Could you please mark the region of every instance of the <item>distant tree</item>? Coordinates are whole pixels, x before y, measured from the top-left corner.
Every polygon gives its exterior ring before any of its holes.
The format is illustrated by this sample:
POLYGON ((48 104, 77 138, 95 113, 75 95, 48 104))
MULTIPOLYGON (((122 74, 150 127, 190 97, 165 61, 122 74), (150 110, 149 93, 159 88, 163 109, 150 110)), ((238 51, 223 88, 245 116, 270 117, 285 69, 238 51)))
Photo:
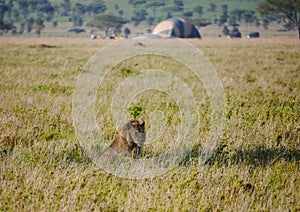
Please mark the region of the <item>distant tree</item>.
POLYGON ((107 9, 107 7, 104 1, 102 0, 93 0, 91 4, 89 5, 88 5, 87 9, 94 14, 98 14, 105 13, 105 12, 107 9))
POLYGON ((80 3, 76 3, 72 9, 73 13, 73 15, 76 15, 81 16, 85 15, 86 11, 86 6, 80 3))
POLYGON ((33 18, 29 18, 26 22, 27 32, 30 33, 32 31, 33 25, 35 21, 33 18))
POLYGON ((250 23, 254 23, 256 19, 255 15, 255 11, 250 10, 246 10, 244 14, 244 17, 245 23, 249 24, 250 23))
POLYGON ((131 31, 130 29, 126 27, 124 30, 124 32, 125 36, 126 36, 130 35, 131 31))
POLYGON ((17 0, 16 3, 20 12, 20 14, 24 17, 22 18, 27 18, 29 14, 29 2, 25 0, 17 0))
POLYGON ((199 16, 197 17, 201 17, 204 11, 203 12, 203 7, 199 5, 200 6, 197 6, 194 8, 194 12, 199 16))
POLYGON ((224 25, 222 31, 223 35, 228 36, 230 32, 230 31, 226 25, 224 25))
POLYGON ((145 0, 129 0, 128 3, 130 4, 135 8, 140 7, 140 6, 145 4, 148 2, 145 0))
POLYGON ((134 25, 137 26, 141 23, 140 22, 144 21, 146 20, 146 16, 148 15, 147 11, 143 9, 138 9, 140 10, 136 10, 133 12, 134 16, 130 19, 133 21, 134 21, 134 25))
POLYGON ((181 12, 184 8, 184 4, 182 0, 175 0, 173 1, 175 6, 179 8, 181 12))
POLYGON ((160 1, 152 0, 153 1, 149 1, 146 5, 146 7, 151 9, 153 13, 153 16, 156 16, 156 12, 159 7, 165 6, 165 3, 160 1))
POLYGON ((72 17, 73 27, 79 26, 79 27, 83 25, 83 21, 82 17, 81 17, 77 15, 73 16, 72 17))
POLYGON ((237 16, 230 16, 228 23, 229 25, 235 27, 239 26, 239 24, 237 24, 236 17, 237 16))
POLYGON ((227 4, 223 4, 222 7, 222 9, 223 13, 227 13, 228 11, 228 5, 227 4))
POLYGON ((54 26, 52 27, 57 27, 58 25, 58 21, 53 21, 52 25, 54 26))
POLYGON ((223 13, 218 20, 219 27, 220 26, 221 26, 227 22, 228 16, 227 14, 223 13))
POLYGON ((38 12, 42 12, 47 15, 53 15, 55 11, 55 9, 49 1, 48 3, 48 0, 47 0, 43 2, 41 2, 41 3, 37 5, 37 10, 38 12))
POLYGON ((64 2, 62 4, 63 10, 62 15, 64 16, 68 16, 71 9, 71 4, 70 0, 64 0, 64 2))
POLYGON ((118 26, 120 27, 115 28, 114 33, 116 35, 122 34, 122 26, 118 26))
POLYGON ((34 23, 35 33, 36 33, 39 38, 41 34, 41 31, 45 28, 44 21, 44 20, 37 18, 34 23))
POLYGON ((20 25, 19 34, 23 34, 23 33, 25 30, 25 25, 26 23, 25 22, 21 22, 20 25))
POLYGON ((290 20, 287 21, 287 22, 283 24, 283 26, 286 30, 291 31, 289 30, 294 30, 294 26, 295 26, 293 22, 290 20))
POLYGON ((124 11, 123 10, 119 10, 118 13, 119 16, 123 16, 124 15, 124 11))
POLYGON ((77 22, 77 26, 83 26, 83 18, 81 17, 80 16, 77 22))
POLYGON ((193 17, 193 12, 191 11, 186 11, 182 13, 183 17, 185 18, 189 18, 193 17))
POLYGON ((263 21, 262 26, 265 28, 263 29, 268 29, 269 24, 269 20, 267 19, 263 19, 263 21))
POLYGON ((166 18, 167 19, 172 18, 172 16, 170 12, 168 12, 166 18))
POLYGON ((8 10, 9 12, 9 8, 6 4, 5 0, 0 0, 0 20, 3 20, 4 16, 4 15, 8 10))
POLYGON ((245 10, 241 9, 236 9, 230 12, 230 16, 233 17, 233 16, 236 17, 236 21, 241 23, 242 21, 243 16, 245 12, 245 10))
POLYGON ((87 24, 87 26, 94 27, 95 27, 103 31, 104 29, 106 37, 108 34, 110 29, 114 29, 115 30, 121 28, 126 22, 123 18, 118 16, 107 14, 98 14, 94 16, 92 20, 90 20, 87 24))
POLYGON ((114 9, 116 13, 118 12, 120 8, 118 4, 115 3, 114 5, 114 9))
POLYGON ((13 9, 12 12, 11 17, 12 15, 12 18, 16 21, 20 21, 20 14, 19 10, 15 9, 13 9))
POLYGON ((2 20, 0 20, 0 36, 2 36, 6 33, 12 30, 16 29, 16 28, 13 23, 6 23, 2 20))
POLYGON ((216 5, 214 3, 210 3, 210 5, 207 11, 214 12, 216 11, 216 5))
POLYGON ((155 17, 153 16, 147 18, 147 22, 149 26, 149 27, 153 26, 155 21, 155 17))
POLYGON ((228 11, 228 6, 227 4, 223 4, 222 6, 222 10, 223 12, 219 19, 219 26, 221 26, 226 23, 228 18, 229 18, 228 11))
POLYGON ((300 1, 298 0, 265 0, 264 2, 260 4, 258 8, 258 12, 264 16, 270 14, 284 14, 286 18, 290 20, 294 25, 298 32, 298 37, 300 40, 300 1))
POLYGON ((257 19, 255 23, 255 24, 258 29, 261 24, 259 20, 257 19))
POLYGON ((77 26, 77 22, 79 18, 79 16, 75 15, 73 15, 71 19, 72 19, 73 27, 76 27, 77 26))
POLYGON ((216 24, 216 26, 219 22, 219 21, 216 17, 214 20, 214 24, 216 24))
POLYGON ((6 7, 7 5, 7 10, 4 12, 7 13, 8 19, 11 19, 12 17, 12 12, 14 5, 14 0, 7 0, 6 2, 5 0, 6 7))

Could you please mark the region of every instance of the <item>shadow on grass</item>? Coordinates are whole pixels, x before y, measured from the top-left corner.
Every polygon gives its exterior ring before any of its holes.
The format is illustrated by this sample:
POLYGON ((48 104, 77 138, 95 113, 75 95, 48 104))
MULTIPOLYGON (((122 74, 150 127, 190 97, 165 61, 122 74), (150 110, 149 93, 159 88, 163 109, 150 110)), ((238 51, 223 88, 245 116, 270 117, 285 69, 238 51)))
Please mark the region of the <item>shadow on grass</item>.
POLYGON ((265 148, 261 146, 258 146, 253 149, 245 150, 246 151, 240 150, 235 151, 235 154, 232 155, 232 159, 233 163, 244 163, 248 165, 261 166, 263 166, 272 165, 281 160, 288 161, 286 162, 300 161, 300 151, 296 149, 289 149, 281 147, 282 148, 276 147, 278 148, 265 148))
MULTIPOLYGON (((255 147, 250 149, 237 149, 229 151, 227 150, 226 145, 220 145, 215 151, 213 155, 206 163, 208 165, 221 165, 225 166, 237 164, 243 164, 247 165, 264 167, 265 166, 272 165, 282 160, 289 162, 300 162, 300 149, 296 149, 281 147, 267 148, 261 145, 255 147)), ((190 155, 186 157, 182 163, 184 165, 188 164, 189 161, 197 159, 200 156, 199 151, 192 151, 190 155)))

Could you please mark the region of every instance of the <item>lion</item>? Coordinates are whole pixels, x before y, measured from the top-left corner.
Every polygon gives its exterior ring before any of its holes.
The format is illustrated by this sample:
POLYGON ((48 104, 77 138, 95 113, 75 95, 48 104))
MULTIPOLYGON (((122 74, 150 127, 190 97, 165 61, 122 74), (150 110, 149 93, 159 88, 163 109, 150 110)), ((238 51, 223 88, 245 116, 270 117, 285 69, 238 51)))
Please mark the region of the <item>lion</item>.
POLYGON ((104 151, 100 156, 100 160, 101 160, 108 157, 107 156, 112 159, 112 158, 116 158, 119 156, 123 156, 137 158, 141 153, 141 151, 146 139, 145 126, 145 122, 144 122, 140 124, 138 120, 132 120, 128 122, 121 128, 121 130, 115 134, 114 139, 112 143, 107 150, 104 151))

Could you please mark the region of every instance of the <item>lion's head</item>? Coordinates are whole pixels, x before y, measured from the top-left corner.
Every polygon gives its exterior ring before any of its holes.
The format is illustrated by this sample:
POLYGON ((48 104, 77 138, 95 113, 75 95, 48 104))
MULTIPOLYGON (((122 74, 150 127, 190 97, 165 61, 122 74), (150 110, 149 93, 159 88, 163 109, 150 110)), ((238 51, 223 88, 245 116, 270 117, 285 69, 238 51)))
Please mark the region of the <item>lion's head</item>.
POLYGON ((125 138, 128 143, 129 147, 131 147, 132 145, 133 148, 138 147, 143 147, 146 137, 145 128, 145 124, 144 122, 140 124, 138 120, 131 120, 123 126, 119 132, 120 135, 125 138))

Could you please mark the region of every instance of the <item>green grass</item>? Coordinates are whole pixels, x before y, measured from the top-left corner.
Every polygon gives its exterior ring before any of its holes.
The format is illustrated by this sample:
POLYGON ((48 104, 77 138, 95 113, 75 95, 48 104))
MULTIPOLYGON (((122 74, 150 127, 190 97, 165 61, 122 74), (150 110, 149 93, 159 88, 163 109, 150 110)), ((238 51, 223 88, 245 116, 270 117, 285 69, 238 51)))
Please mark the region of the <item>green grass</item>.
MULTIPOLYGON (((184 5, 184 11, 192 11, 197 6, 202 6, 204 10, 203 18, 213 21, 214 18, 219 18, 222 13, 222 5, 227 3, 229 12, 236 9, 246 9, 256 11, 258 4, 263 1, 261 0, 250 1, 244 0, 234 0, 216 1, 218 0, 208 1, 209 0, 202 1, 187 0, 183 1, 184 5), (214 3, 216 6, 216 12, 211 12, 207 11, 210 6, 210 3, 214 3)), ((115 13, 114 7, 115 3, 119 5, 120 9, 124 11, 124 17, 130 19, 133 15, 134 8, 126 1, 114 0, 105 1, 107 8, 107 13, 115 13)), ((158 8, 155 18, 165 19, 166 15, 166 11, 165 7, 158 8)), ((164 3, 169 7, 174 5, 173 0, 165 0, 164 3)), ((148 8, 142 6, 142 8, 147 10, 147 13, 151 16, 153 16, 153 11, 148 8)), ((174 17, 178 16, 182 16, 182 11, 173 13, 174 17)), ((92 1, 89 0, 84 3, 87 4, 92 1)), ((83 3, 79 1, 74 1, 74 3, 78 2, 83 3)), ((194 13, 194 17, 198 16, 194 13)), ((58 1, 51 1, 54 2, 60 2, 58 1)))
MULTIPOLYGON (((179 64, 175 64, 164 58, 139 57, 132 61, 125 61, 113 69, 99 91, 96 110, 97 119, 107 139, 112 139, 115 131, 110 114, 110 98, 116 87, 112 82, 116 83, 144 68, 163 67, 183 79, 194 92, 199 110, 200 128, 199 138, 193 150, 178 167, 159 177, 145 180, 133 180, 120 178, 107 173, 93 165, 83 152, 75 136, 72 117, 72 97, 78 75, 87 61, 106 41, 97 41, 79 38, 1 38, 0 44, 0 211, 78 210, 133 211, 163 211, 167 210, 194 211, 241 211, 245 210, 270 211, 296 211, 300 210, 300 116, 300 68, 299 64, 300 46, 297 38, 269 38, 232 40, 220 38, 208 38, 191 42, 203 51, 217 71, 223 84, 227 102, 226 117, 226 128, 213 157, 206 165, 198 164, 198 158, 202 143, 209 129, 209 101, 202 85, 179 64), (36 47, 42 43, 53 45, 57 48, 43 49, 36 47)), ((161 140, 145 147, 145 157, 150 157, 168 149, 169 139, 175 136, 172 126, 176 126, 180 121, 176 104, 173 99, 164 94, 156 92, 142 93, 135 100, 131 106, 139 104, 145 110, 146 130, 149 130, 149 114, 152 109, 160 110, 166 115, 168 122, 166 134, 161 140)))

